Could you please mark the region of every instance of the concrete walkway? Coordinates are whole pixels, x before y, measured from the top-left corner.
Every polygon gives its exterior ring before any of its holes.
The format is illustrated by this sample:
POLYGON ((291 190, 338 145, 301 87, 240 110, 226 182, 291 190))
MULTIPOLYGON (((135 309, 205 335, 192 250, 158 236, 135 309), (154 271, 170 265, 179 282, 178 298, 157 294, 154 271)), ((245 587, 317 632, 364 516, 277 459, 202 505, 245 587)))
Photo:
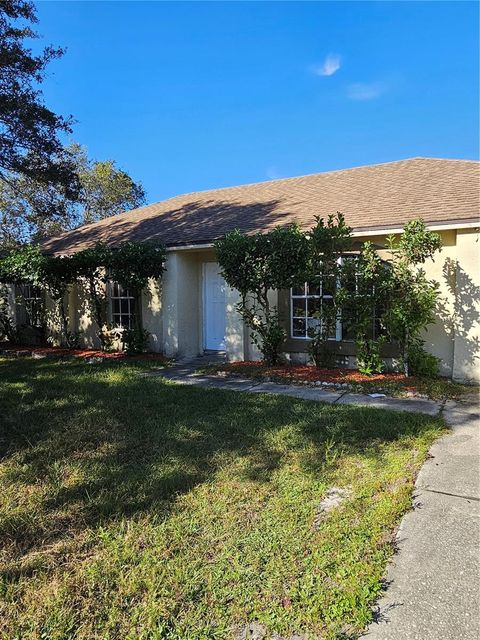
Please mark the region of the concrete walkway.
POLYGON ((159 376, 183 384, 212 388, 227 389, 240 392, 267 393, 285 395, 302 399, 329 403, 368 406, 399 411, 416 412, 432 415, 436 415, 441 411, 443 403, 428 399, 414 398, 393 398, 389 397, 373 398, 367 395, 331 388, 327 390, 315 387, 295 385, 286 385, 270 382, 259 382, 238 377, 223 377, 215 375, 204 375, 196 373, 197 369, 216 363, 220 363, 224 361, 222 356, 209 355, 182 362, 178 362, 171 367, 154 370, 142 374, 146 376, 159 376))
POLYGON ((377 622, 371 625, 364 637, 371 640, 478 640, 480 636, 480 427, 477 398, 472 398, 470 403, 447 401, 442 413, 453 432, 435 442, 430 452, 431 456, 420 471, 414 495, 414 510, 404 516, 397 536, 398 552, 395 556, 387 577, 387 590, 379 603, 377 622))

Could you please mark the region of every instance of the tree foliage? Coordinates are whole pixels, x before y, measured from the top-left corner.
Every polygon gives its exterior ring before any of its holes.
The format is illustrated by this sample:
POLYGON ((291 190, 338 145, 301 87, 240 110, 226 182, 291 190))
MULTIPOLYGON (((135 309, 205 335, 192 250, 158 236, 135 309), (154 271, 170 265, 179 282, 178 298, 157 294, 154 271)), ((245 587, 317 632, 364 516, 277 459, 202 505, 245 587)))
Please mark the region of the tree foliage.
POLYGON ((308 329, 310 341, 308 348, 309 353, 316 366, 330 366, 334 365, 333 355, 329 347, 329 338, 335 334, 337 320, 348 294, 344 279, 345 266, 341 260, 342 256, 351 249, 352 242, 351 233, 351 228, 346 225, 343 215, 338 212, 334 215, 330 215, 325 221, 317 216, 315 225, 308 235, 309 273, 308 281, 321 287, 321 302, 314 316, 316 324, 308 329), (328 305, 323 297, 326 292, 330 295, 328 305))
POLYGON ((267 363, 272 364, 278 360, 280 348, 285 338, 285 331, 279 321, 276 307, 271 305, 268 292, 275 289, 287 289, 306 282, 319 289, 320 303, 313 317, 315 324, 309 328, 309 353, 317 366, 333 366, 330 340, 335 337, 336 324, 339 319, 355 340, 359 367, 366 373, 381 371, 384 366, 380 351, 382 344, 389 340, 399 345, 407 376, 409 371, 408 362, 415 352, 415 362, 420 362, 421 332, 433 321, 439 285, 427 279, 419 265, 432 258, 441 247, 440 236, 428 230, 423 220, 413 220, 405 225, 403 235, 388 238, 388 246, 393 255, 391 265, 383 261, 373 243, 365 242, 359 251, 352 251, 352 234, 342 215, 338 213, 325 219, 317 218, 315 227, 304 234, 297 227, 279 228, 268 233, 248 236, 236 231, 228 234, 216 244, 217 258, 226 282, 241 293, 238 310, 253 332, 252 336, 267 363))
POLYGON ((33 3, 23 0, 2 0, 0 7, 0 178, 8 180, 10 175, 20 175, 47 185, 61 186, 69 198, 75 199, 79 190, 78 178, 73 166, 64 155, 60 135, 71 132, 72 119, 57 115, 44 104, 40 86, 45 77, 46 69, 51 61, 63 55, 63 49, 47 46, 40 54, 34 54, 25 42, 38 36, 31 26, 38 22, 33 3))
POLYGON ((65 230, 74 228, 84 223, 95 221, 143 205, 145 201, 145 195, 142 185, 133 181, 129 175, 117 167, 114 161, 93 161, 89 159, 84 148, 77 144, 70 144, 64 152, 79 177, 80 190, 75 200, 70 199, 62 186, 51 186, 25 176, 10 176, 8 182, 0 182, 0 246, 11 247, 31 241, 37 241, 44 237, 57 234, 65 230))
POLYGON ((141 184, 137 183, 125 172, 118 168, 113 160, 91 162, 87 160, 79 173, 81 185, 80 203, 82 207, 82 223, 88 223, 103 219, 140 206, 145 203, 145 193, 141 184))
POLYGON ((222 274, 229 286, 239 291, 241 299, 237 307, 239 312, 252 331, 252 339, 259 348, 266 362, 273 365, 278 361, 279 349, 286 336, 284 329, 280 326, 277 307, 270 304, 269 291, 273 289, 284 289, 295 285, 299 278, 304 278, 308 267, 307 240, 298 227, 292 226, 284 228, 277 228, 268 233, 248 236, 242 234, 237 230, 229 233, 215 244, 218 260, 222 274))
POLYGON ((391 339, 397 342, 400 346, 405 374, 409 375, 409 363, 413 350, 417 356, 422 343, 421 336, 423 329, 434 321, 439 286, 437 282, 427 278, 424 269, 420 267, 441 248, 441 238, 437 233, 430 231, 422 220, 418 219, 408 222, 399 238, 392 235, 387 238, 387 244, 392 253, 392 266, 388 280, 389 300, 384 316, 386 328, 391 339))

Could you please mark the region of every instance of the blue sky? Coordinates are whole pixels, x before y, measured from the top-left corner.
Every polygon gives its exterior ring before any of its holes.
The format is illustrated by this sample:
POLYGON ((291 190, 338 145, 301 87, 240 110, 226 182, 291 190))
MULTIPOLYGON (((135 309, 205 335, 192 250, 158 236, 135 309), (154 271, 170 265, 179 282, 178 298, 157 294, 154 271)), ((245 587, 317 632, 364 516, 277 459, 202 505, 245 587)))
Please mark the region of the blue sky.
POLYGON ((100 2, 38 2, 39 31, 46 42, 67 47, 66 56, 52 64, 44 89, 47 104, 56 111, 76 117, 74 139, 88 147, 91 158, 113 159, 146 187, 148 202, 188 192, 418 156, 477 158, 479 152, 478 107, 478 3, 458 2, 100 2))

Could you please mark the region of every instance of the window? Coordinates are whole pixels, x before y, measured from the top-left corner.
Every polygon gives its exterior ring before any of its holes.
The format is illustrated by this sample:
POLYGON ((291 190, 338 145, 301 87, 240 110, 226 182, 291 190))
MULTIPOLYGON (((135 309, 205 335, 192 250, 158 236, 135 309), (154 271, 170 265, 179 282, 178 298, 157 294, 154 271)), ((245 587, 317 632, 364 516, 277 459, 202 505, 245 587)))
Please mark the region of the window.
POLYGON ((135 327, 137 318, 137 302, 136 297, 130 289, 124 287, 118 283, 111 283, 111 292, 110 296, 111 304, 112 322, 115 327, 131 329, 135 327))
POLYGON ((18 292, 20 299, 20 303, 17 308, 18 314, 18 320, 19 324, 35 327, 42 327, 42 321, 44 301, 43 294, 39 287, 29 284, 19 285, 18 292))
MULTIPOLYGON (((322 283, 320 279, 316 282, 306 283, 302 286, 291 289, 291 334, 293 338, 308 339, 309 329, 317 327, 320 321, 313 316, 326 305, 333 305, 333 296, 337 283, 322 283)), ((353 325, 355 320, 355 299, 363 293, 359 289, 358 276, 356 265, 357 255, 349 255, 338 258, 340 264, 348 263, 352 267, 343 271, 343 285, 349 293, 349 300, 340 311, 335 326, 328 339, 338 341, 354 341, 353 325)), ((371 326, 367 338, 378 338, 383 332, 380 321, 382 302, 377 300, 372 311, 371 326)))
MULTIPOLYGON (((308 334, 309 330, 318 326, 319 320, 313 316, 326 305, 333 305, 333 294, 332 287, 318 281, 314 282, 306 283, 302 286, 291 289, 292 331, 292 337, 305 339, 310 338, 308 334)), ((332 340, 341 340, 341 324, 338 319, 336 325, 329 337, 332 340)))

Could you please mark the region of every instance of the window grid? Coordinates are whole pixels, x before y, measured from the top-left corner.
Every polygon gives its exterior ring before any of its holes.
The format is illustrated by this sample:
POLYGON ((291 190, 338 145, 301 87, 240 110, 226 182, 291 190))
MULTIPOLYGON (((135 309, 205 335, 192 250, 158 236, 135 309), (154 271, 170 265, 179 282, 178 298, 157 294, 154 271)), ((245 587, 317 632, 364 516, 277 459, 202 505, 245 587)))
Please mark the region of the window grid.
MULTIPOLYGON (((324 294, 323 285, 319 277, 319 283, 306 283, 302 286, 290 289, 291 311, 290 315, 291 321, 290 333, 293 338, 306 340, 310 339, 308 330, 318 325, 319 320, 312 317, 312 314, 324 304, 333 299, 332 294, 324 294)), ((355 337, 349 334, 348 325, 343 326, 342 319, 345 310, 340 309, 337 317, 335 335, 328 336, 328 340, 337 341, 354 341, 355 337)), ((383 334, 382 328, 379 322, 376 305, 372 314, 371 334, 374 339, 383 334)), ((358 273, 355 268, 353 287, 351 287, 351 294, 354 298, 359 295, 358 284, 358 273)), ((341 266, 345 260, 357 260, 359 256, 353 255, 339 257, 338 262, 341 266)))
POLYGON ((20 286, 20 294, 24 302, 25 316, 25 324, 34 327, 42 327, 43 295, 43 294, 40 288, 31 284, 25 284, 20 286))
MULTIPOLYGON (((301 287, 291 288, 291 333, 292 337, 300 339, 310 339, 308 331, 318 326, 319 320, 312 315, 333 300, 333 295, 328 293, 324 292, 322 283, 306 283, 301 287)), ((336 341, 341 340, 341 323, 340 318, 337 318, 335 330, 335 334, 328 337, 329 340, 336 341)))
POLYGON ((136 298, 133 292, 129 289, 124 287, 118 283, 115 282, 111 284, 111 292, 110 297, 111 305, 112 323, 115 327, 133 329, 136 324, 136 298))

